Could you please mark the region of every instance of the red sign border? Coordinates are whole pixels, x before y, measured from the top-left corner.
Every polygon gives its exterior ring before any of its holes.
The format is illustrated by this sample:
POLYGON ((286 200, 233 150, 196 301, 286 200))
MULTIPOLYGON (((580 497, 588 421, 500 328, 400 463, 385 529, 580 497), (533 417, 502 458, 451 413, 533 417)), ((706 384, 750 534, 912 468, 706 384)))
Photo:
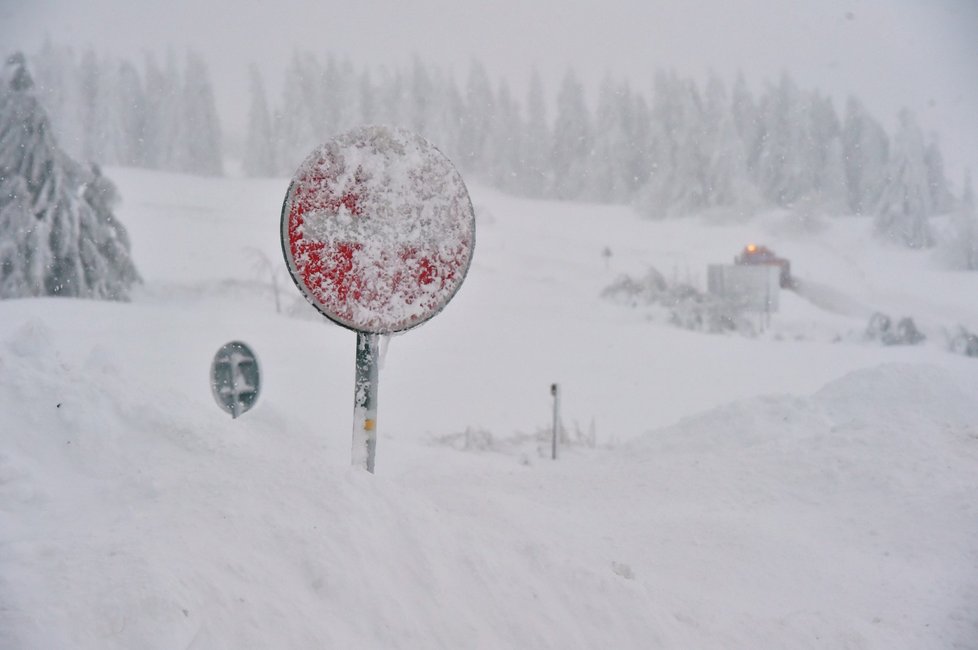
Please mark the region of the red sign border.
POLYGON ((472 233, 468 256, 464 267, 460 267, 460 277, 454 289, 435 310, 426 316, 403 327, 394 329, 363 329, 358 325, 328 311, 316 298, 301 279, 290 250, 289 241, 289 218, 291 203, 297 180, 296 176, 310 156, 319 151, 323 145, 318 146, 309 153, 300 165, 289 184, 283 203, 280 218, 280 241, 283 254, 291 279, 307 301, 321 314, 335 324, 358 333, 379 334, 391 334, 405 332, 424 324, 443 310, 459 291, 466 278, 474 257, 476 238, 475 212, 467 186, 454 164, 441 150, 420 135, 408 131, 411 135, 424 141, 450 164, 465 189, 466 200, 472 220, 472 233))

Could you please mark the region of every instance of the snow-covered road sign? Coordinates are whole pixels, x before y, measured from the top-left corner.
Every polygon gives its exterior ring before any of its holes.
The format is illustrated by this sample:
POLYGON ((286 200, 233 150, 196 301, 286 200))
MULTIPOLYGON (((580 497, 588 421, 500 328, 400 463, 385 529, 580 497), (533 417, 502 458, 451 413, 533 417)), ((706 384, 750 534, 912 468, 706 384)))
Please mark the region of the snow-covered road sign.
POLYGON ((315 149, 299 167, 286 194, 281 216, 281 235, 284 255, 292 277, 306 298, 329 319, 354 331, 384 334, 406 330, 425 322, 442 309, 457 292, 469 268, 474 245, 475 229, 474 213, 464 182, 451 161, 425 139, 406 130, 381 126, 370 126, 352 130, 315 149))
POLYGON ((232 341, 221 347, 216 354, 211 365, 211 385, 213 396, 220 407, 235 418, 252 408, 257 401, 260 391, 260 373, 257 357, 247 345, 239 341, 232 341))
POLYGON ((424 138, 403 129, 368 125, 346 133, 315 149, 297 169, 286 194, 281 214, 281 238, 284 256, 293 280, 312 305, 333 322, 357 332, 352 463, 373 473, 376 441, 379 336, 414 328, 437 314, 457 293, 470 267, 475 239, 474 211, 463 180, 451 161, 424 138))

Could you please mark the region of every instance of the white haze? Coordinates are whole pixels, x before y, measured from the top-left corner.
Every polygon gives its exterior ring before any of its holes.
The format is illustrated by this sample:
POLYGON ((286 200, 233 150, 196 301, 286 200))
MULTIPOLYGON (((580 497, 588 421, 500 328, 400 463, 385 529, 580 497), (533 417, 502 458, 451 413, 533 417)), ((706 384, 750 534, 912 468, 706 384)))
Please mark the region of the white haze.
POLYGON ((244 129, 247 106, 247 67, 251 61, 261 65, 273 98, 277 98, 277 79, 295 48, 347 56, 357 64, 403 66, 413 54, 462 76, 472 57, 480 59, 494 76, 507 78, 521 96, 531 67, 539 68, 552 91, 569 65, 594 86, 606 72, 630 79, 638 88, 649 88, 655 68, 669 68, 701 79, 711 69, 729 80, 740 70, 755 88, 787 69, 803 88, 818 88, 835 96, 839 109, 846 94, 854 94, 891 129, 901 106, 913 110, 926 130, 938 133, 952 182, 957 186, 966 167, 978 168, 978 6, 967 0, 927 2, 876 0, 812 0, 787 3, 780 0, 749 0, 739 3, 559 0, 547 1, 500 0, 490 3, 437 0, 343 2, 299 0, 232 2, 221 0, 174 0, 164 3, 147 0, 0 0, 0 42, 5 50, 38 48, 47 36, 54 42, 94 47, 102 53, 133 56, 170 47, 195 49, 205 57, 214 76, 219 111, 229 136, 236 139, 244 129))

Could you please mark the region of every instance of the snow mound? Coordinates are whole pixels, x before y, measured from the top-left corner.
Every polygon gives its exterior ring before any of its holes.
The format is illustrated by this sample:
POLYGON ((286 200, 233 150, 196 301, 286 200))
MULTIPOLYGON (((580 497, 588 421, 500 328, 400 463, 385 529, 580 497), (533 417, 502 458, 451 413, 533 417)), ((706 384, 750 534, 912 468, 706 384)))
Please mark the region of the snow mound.
POLYGON ((676 427, 649 434, 632 444, 638 449, 667 443, 698 450, 696 440, 711 445, 719 444, 723 448, 745 448, 764 443, 797 445, 800 440, 817 437, 817 432, 850 430, 863 432, 865 443, 893 445, 906 443, 931 431, 978 429, 978 400, 974 396, 978 390, 971 392, 961 387, 976 383, 964 373, 960 376, 945 368, 915 364, 885 364, 872 368, 857 370, 829 383, 811 397, 767 396, 736 402, 681 421, 676 427))
POLYGON ((808 397, 770 396, 735 402, 648 434, 628 446, 615 471, 639 471, 620 491, 658 495, 658 506, 642 507, 634 516, 656 518, 663 530, 651 542, 657 550, 631 549, 632 563, 659 567, 659 580, 677 581, 682 599, 719 628, 733 630, 736 637, 728 646, 807 647, 800 639, 821 638, 834 647, 893 647, 916 648, 970 647, 978 637, 978 593, 973 578, 978 556, 978 398, 975 376, 926 365, 888 364, 847 374, 808 397), (775 622, 782 631, 773 636, 748 633, 746 627, 771 631, 775 622))
POLYGON ((640 221, 626 208, 525 201, 473 187, 494 219, 480 236, 480 254, 454 309, 392 345, 382 380, 378 477, 350 471, 349 422, 353 340, 349 331, 281 316, 248 275, 252 248, 272 259, 285 180, 210 179, 118 169, 125 218, 147 281, 132 303, 47 299, 0 301, 0 648, 476 647, 487 648, 971 648, 978 637, 978 483, 976 447, 978 364, 939 346, 939 326, 955 322, 975 331, 977 275, 931 270, 916 252, 879 247, 866 220, 829 220, 824 234, 764 239, 789 255, 803 278, 835 292, 819 304, 788 293, 779 316, 811 340, 706 336, 649 324, 642 314, 599 299, 600 291, 622 273, 635 276, 651 265, 696 284, 698 271, 756 237, 757 221, 711 226, 694 220, 640 221), (464 443, 479 448, 479 430, 499 441, 549 423, 554 381, 562 386, 561 416, 566 424, 594 422, 599 444, 524 465, 513 454, 465 453, 426 441, 474 427, 464 443), (248 415, 233 421, 213 404, 206 373, 215 350, 232 338, 247 341, 263 359, 263 396, 248 415), (817 341, 866 324, 840 297, 862 308, 912 315, 929 337, 923 345, 888 347, 817 341), (623 450, 603 445, 641 437, 623 450))
POLYGON ((619 647, 649 624, 647 595, 609 567, 591 567, 560 551, 542 546, 542 539, 446 516, 433 502, 389 480, 325 462, 319 441, 290 432, 284 418, 268 405, 233 424, 211 404, 165 390, 152 375, 144 376, 102 346, 60 348, 40 321, 28 321, 0 343, 0 410, 4 415, 0 487, 0 648, 478 647, 597 647, 610 638, 619 647), (552 639, 541 621, 553 622, 552 639))
POLYGON ((122 357, 97 344, 65 349, 39 320, 28 320, 0 341, 0 410, 5 416, 0 471, 0 647, 142 648, 335 647, 747 647, 805 647, 800 640, 819 634, 854 647, 945 647, 973 630, 976 595, 960 568, 978 558, 974 467, 978 459, 978 407, 964 375, 929 366, 887 365, 850 374, 808 397, 768 397, 733 403, 645 437, 620 455, 585 457, 506 475, 476 460, 423 472, 389 480, 327 463, 317 438, 289 430, 288 419, 268 404, 233 424, 204 398, 197 402, 130 368, 122 357), (940 598, 919 591, 928 580, 939 585, 940 598), (882 581, 890 600, 879 602, 882 581))

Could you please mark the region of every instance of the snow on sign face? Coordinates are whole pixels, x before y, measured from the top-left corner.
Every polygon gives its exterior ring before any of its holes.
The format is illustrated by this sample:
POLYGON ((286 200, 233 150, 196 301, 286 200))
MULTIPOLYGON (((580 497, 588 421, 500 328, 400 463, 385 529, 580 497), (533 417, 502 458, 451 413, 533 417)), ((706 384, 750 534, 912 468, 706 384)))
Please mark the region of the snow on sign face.
POLYGON ((474 246, 475 228, 474 212, 464 182, 450 160, 423 138, 405 130, 381 126, 367 126, 347 132, 314 150, 298 168, 284 200, 281 223, 283 251, 292 277, 309 301, 325 316, 344 327, 367 333, 393 333, 416 327, 438 313, 454 296, 468 271, 474 246))

